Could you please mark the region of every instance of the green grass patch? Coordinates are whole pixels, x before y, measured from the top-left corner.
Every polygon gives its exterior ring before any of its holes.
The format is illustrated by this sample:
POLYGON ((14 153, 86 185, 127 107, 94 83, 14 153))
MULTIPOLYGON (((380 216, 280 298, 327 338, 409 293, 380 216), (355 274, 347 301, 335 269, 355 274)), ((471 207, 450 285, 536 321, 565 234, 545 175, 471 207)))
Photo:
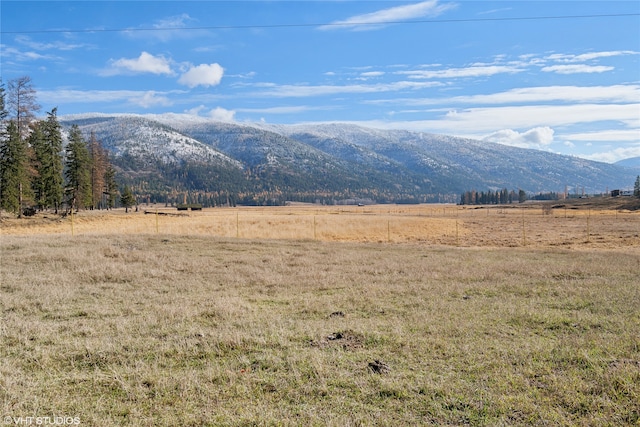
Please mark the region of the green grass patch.
POLYGON ((2 415, 15 417, 64 415, 81 418, 81 425, 124 426, 354 425, 637 425, 640 418, 640 291, 637 253, 611 250, 479 249, 444 248, 413 244, 371 244, 227 240, 189 236, 89 237, 39 237, 2 237, 0 281, 0 406, 2 415))

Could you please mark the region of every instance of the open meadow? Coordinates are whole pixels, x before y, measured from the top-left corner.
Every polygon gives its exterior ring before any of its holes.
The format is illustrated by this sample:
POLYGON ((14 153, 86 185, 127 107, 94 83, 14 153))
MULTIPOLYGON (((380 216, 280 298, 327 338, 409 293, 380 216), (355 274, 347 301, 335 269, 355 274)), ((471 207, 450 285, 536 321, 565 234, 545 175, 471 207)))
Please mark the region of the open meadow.
POLYGON ((112 211, 85 211, 64 217, 50 214, 42 214, 22 220, 4 217, 0 225, 0 235, 29 235, 52 234, 77 236, 104 235, 136 236, 141 235, 170 235, 250 239, 315 240, 329 242, 418 243, 470 247, 568 247, 619 248, 640 246, 640 210, 632 211, 624 209, 590 209, 583 206, 538 204, 491 206, 419 205, 323 206, 304 204, 295 206, 265 207, 213 208, 198 211, 180 211, 162 206, 140 206, 139 211, 126 214, 123 209, 112 211))
POLYGON ((5 425, 26 425, 27 417, 48 417, 83 426, 273 426, 528 425, 640 426, 640 213, 628 211, 530 205, 518 207, 395 206, 293 206, 274 208, 222 208, 184 213, 161 207, 142 207, 140 212, 82 212, 72 218, 41 214, 21 220, 2 217, 0 240, 0 410, 5 425))

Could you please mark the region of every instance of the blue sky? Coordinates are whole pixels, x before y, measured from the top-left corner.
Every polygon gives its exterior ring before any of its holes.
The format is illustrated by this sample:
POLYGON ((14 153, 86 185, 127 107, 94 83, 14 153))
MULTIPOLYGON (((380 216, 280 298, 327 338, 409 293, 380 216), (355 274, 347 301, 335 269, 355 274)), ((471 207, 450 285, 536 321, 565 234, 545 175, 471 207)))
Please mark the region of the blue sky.
POLYGON ((388 1, 45 1, 1 1, 1 73, 3 83, 23 75, 31 76, 43 114, 57 106, 59 116, 89 112, 154 114, 179 113, 230 121, 279 123, 342 122, 460 136, 611 162, 640 155, 640 1, 447 1, 431 0, 422 2, 388 1))

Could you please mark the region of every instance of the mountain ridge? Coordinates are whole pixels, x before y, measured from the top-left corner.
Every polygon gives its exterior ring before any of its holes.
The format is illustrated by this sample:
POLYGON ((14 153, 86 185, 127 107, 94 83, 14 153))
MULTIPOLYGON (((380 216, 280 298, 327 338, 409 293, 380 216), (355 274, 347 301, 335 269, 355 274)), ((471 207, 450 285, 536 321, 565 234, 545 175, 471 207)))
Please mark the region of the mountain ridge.
POLYGON ((634 168, 640 171, 640 156, 636 157, 634 157, 621 160, 614 163, 616 165, 625 167, 630 168, 634 168))
POLYGON ((629 168, 562 155, 449 136, 400 130, 383 130, 342 123, 283 125, 259 123, 231 123, 180 114, 146 115, 118 114, 84 114, 59 117, 64 128, 76 123, 87 136, 92 131, 112 154, 114 162, 125 179, 134 179, 142 165, 153 178, 158 191, 170 188, 178 183, 186 190, 228 191, 296 197, 364 197, 381 202, 402 201, 454 201, 459 193, 472 189, 521 189, 532 193, 579 188, 588 193, 604 192, 609 188, 628 186, 635 178, 629 168), (182 179, 182 168, 192 171, 191 179, 182 179))

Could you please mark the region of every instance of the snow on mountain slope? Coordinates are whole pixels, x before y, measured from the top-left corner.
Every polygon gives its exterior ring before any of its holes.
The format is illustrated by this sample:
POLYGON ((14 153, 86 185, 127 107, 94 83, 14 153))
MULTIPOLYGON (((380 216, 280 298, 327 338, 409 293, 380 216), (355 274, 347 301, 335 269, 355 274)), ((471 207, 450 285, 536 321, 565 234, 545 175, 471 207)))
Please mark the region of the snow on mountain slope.
POLYGON ((189 161, 211 163, 226 163, 240 169, 242 164, 217 150, 168 126, 141 116, 129 115, 83 115, 79 116, 66 116, 59 119, 62 125, 76 123, 85 135, 94 132, 99 141, 116 156, 127 154, 135 157, 137 156, 151 158, 165 163, 189 161))
POLYGON ((85 133, 93 130, 102 142, 115 153, 157 158, 167 162, 180 161, 223 162, 241 168, 284 174, 298 183, 321 182, 324 189, 337 182, 352 183, 374 187, 396 188, 417 193, 455 193, 475 188, 479 190, 505 188, 534 192, 561 191, 566 187, 580 186, 588 192, 603 192, 607 188, 621 187, 636 179, 629 168, 546 152, 442 135, 396 130, 383 130, 342 123, 279 125, 260 123, 225 123, 202 117, 180 114, 145 115, 88 115, 65 118, 67 124, 78 123, 85 133))

